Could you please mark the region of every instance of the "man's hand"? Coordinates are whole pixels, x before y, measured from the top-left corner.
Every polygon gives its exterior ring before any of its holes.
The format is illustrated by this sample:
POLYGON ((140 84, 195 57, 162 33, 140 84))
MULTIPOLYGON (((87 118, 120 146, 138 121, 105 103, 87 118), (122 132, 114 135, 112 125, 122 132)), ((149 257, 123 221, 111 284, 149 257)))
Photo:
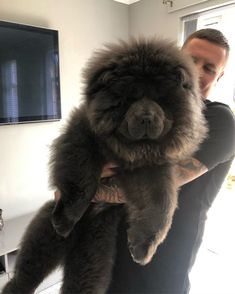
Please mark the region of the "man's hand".
POLYGON ((54 193, 54 198, 56 202, 59 200, 61 195, 59 190, 56 190, 54 193))
POLYGON ((116 168, 119 166, 113 162, 111 162, 106 164, 105 164, 102 170, 101 174, 101 178, 106 178, 111 177, 115 175, 115 168, 116 168))

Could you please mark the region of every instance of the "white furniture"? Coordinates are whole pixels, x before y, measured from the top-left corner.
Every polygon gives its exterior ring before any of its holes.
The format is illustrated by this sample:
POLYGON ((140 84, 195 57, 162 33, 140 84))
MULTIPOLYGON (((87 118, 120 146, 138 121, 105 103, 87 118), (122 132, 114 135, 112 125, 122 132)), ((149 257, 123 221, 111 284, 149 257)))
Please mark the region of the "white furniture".
MULTIPOLYGON (((4 273, 0 273, 0 291, 5 284, 12 276, 17 252, 20 242, 20 241, 27 226, 35 214, 36 213, 32 213, 23 216, 14 218, 6 221, 3 229, 0 233, 0 262, 4 269, 4 273)), ((37 293, 53 285, 62 280, 62 273, 60 269, 54 271, 51 275, 47 277, 37 289, 35 293, 37 293)))

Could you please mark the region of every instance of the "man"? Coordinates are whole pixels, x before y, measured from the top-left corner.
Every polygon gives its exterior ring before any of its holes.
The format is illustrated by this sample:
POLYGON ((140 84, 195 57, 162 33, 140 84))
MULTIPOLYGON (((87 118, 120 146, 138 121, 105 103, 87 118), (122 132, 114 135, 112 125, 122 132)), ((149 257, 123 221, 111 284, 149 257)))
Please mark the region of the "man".
MULTIPOLYGON (((181 163, 178 167, 177 177, 179 186, 182 186, 179 195, 179 207, 174 216, 172 227, 165 241, 159 247, 152 261, 147 266, 141 266, 133 261, 128 250, 126 232, 127 226, 124 219, 120 225, 118 237, 116 262, 114 268, 112 281, 108 293, 122 293, 181 294, 189 292, 189 285, 188 274, 193 264, 202 239, 207 213, 227 174, 235 153, 235 124, 234 117, 229 107, 223 104, 207 100, 208 95, 223 75, 229 52, 229 46, 226 39, 221 32, 213 29, 203 29, 192 34, 183 45, 182 50, 191 56, 199 73, 199 79, 202 98, 206 105, 205 115, 208 121, 209 129, 209 135, 193 158, 181 163)), ((102 200, 114 202, 126 202, 118 189, 106 194, 96 195, 96 200, 102 200)), ((104 169, 103 177, 113 175, 112 164, 104 169)))

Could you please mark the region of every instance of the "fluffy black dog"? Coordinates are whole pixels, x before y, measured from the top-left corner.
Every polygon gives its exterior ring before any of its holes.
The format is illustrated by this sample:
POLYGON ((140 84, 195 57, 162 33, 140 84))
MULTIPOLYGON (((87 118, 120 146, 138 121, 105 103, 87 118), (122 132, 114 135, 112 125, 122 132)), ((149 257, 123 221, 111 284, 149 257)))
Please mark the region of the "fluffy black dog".
POLYGON ((23 239, 16 266, 14 278, 6 286, 2 293, 31 293, 47 274, 59 264, 64 266, 64 281, 61 293, 105 293, 108 287, 115 253, 115 241, 118 222, 120 217, 124 217, 123 211, 127 211, 129 249, 134 260, 142 265, 149 263, 159 244, 164 240, 171 225, 173 215, 177 205, 177 189, 174 178, 174 167, 177 162, 187 158, 196 150, 206 134, 205 120, 202 114, 202 102, 198 93, 198 85, 192 61, 187 57, 172 43, 164 40, 146 40, 142 39, 108 45, 103 50, 96 52, 85 70, 85 89, 83 105, 74 110, 68 123, 62 134, 53 144, 51 163, 51 177, 53 186, 61 192, 61 198, 56 204, 52 201, 46 204, 31 223, 23 239), (103 203, 90 203, 101 184, 100 176, 103 166, 110 161, 115 161, 119 167, 116 181, 126 196, 126 205, 118 205, 103 203))

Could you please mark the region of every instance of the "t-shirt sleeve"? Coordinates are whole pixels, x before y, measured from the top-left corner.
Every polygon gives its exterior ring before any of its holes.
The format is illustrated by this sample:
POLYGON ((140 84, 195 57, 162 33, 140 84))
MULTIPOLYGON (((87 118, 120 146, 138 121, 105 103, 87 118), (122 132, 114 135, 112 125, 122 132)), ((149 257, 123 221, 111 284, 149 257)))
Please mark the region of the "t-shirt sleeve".
POLYGON ((209 170, 213 168, 217 165, 232 159, 235 153, 235 118, 230 108, 224 104, 211 102, 207 107, 205 114, 208 123, 209 131, 207 137, 201 145, 200 148, 193 157, 197 159, 206 166, 209 170))

